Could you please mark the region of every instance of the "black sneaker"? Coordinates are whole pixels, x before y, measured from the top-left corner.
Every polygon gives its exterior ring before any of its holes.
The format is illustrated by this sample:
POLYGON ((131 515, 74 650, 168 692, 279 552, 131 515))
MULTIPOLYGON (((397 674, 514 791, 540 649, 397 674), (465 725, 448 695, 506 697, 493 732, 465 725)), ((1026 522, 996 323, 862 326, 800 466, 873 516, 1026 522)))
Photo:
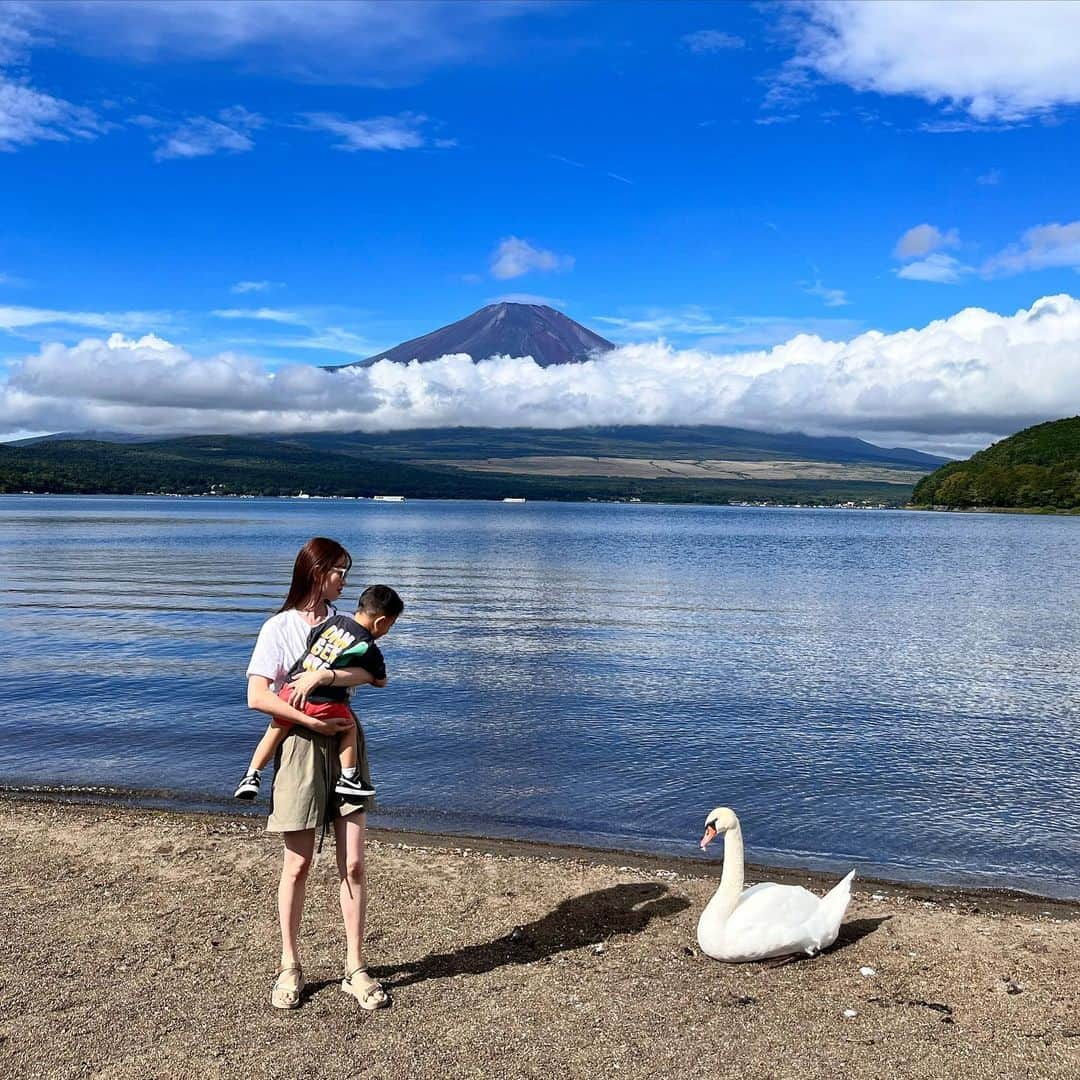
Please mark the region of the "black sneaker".
POLYGON ((234 793, 234 798, 244 800, 252 800, 258 795, 260 788, 260 775, 258 771, 253 771, 244 776, 234 793))
POLYGON ((358 778, 348 778, 344 776, 340 776, 335 787, 335 793, 344 797, 367 797, 375 794, 374 786, 365 784, 358 778))

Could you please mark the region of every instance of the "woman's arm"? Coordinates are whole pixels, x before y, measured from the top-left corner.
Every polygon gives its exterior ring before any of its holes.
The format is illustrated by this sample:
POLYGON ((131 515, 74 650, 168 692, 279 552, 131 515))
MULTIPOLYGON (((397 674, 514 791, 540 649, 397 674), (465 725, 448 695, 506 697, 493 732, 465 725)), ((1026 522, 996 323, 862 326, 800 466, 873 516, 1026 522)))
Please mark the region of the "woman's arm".
POLYGON ((271 689, 271 681, 264 676, 252 675, 248 677, 247 699, 249 708, 262 712, 274 718, 283 720, 306 727, 320 734, 335 734, 348 728, 352 721, 347 718, 335 718, 322 720, 310 717, 282 700, 271 689))
POLYGON ((291 683, 292 693, 288 703, 297 708, 303 708, 312 692, 320 687, 331 686, 350 688, 366 684, 385 685, 385 681, 376 681, 371 673, 359 667, 338 669, 327 668, 300 673, 291 683))

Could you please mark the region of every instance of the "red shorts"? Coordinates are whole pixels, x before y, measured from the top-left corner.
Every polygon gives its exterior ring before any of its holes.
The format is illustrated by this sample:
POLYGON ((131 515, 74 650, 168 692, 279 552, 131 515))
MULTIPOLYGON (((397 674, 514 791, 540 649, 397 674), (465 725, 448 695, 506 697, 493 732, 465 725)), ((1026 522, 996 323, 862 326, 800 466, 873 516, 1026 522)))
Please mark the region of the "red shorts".
MULTIPOLYGON (((353 714, 347 702, 323 702, 317 703, 308 701, 301 711, 307 716, 318 719, 329 719, 352 718, 353 714)), ((293 690, 291 684, 285 684, 278 693, 279 698, 288 702, 293 690)), ((293 727, 292 722, 275 717, 273 721, 275 725, 285 728, 293 727)))

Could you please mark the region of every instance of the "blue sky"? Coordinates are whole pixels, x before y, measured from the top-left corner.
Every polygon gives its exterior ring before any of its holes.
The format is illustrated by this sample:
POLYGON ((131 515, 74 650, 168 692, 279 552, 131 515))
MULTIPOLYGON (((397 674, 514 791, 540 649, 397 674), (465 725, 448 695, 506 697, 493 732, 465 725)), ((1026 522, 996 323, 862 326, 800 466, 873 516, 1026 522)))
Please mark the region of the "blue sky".
MULTIPOLYGON (((0 362, 25 390, 27 357, 90 337, 157 335, 197 358, 239 353, 271 372, 283 364, 333 364, 364 356, 437 327, 500 297, 540 297, 621 344, 656 342, 723 355, 778 346, 802 332, 844 342, 870 330, 892 335, 976 307, 1005 318, 1047 296, 1077 293, 1080 264, 1078 5, 591 3, 195 4, 129 3, 0 3, 0 362)), ((13 432, 50 424, 42 410, 8 421, 13 432)))

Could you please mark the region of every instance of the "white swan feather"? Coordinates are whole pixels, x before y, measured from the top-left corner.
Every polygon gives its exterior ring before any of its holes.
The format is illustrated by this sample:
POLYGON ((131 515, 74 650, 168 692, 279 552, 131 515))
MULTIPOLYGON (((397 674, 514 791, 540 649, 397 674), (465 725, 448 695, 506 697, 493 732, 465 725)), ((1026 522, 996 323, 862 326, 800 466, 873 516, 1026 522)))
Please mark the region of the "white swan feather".
POLYGON ((724 866, 720 886, 700 916, 697 933, 699 946, 706 955, 726 962, 744 962, 798 954, 814 955, 835 942, 850 900, 850 892, 854 871, 850 872, 822 898, 799 886, 762 883, 744 891, 744 851, 740 825, 734 812, 725 807, 718 807, 706 818, 706 831, 701 843, 703 849, 718 835, 724 836, 724 866))

